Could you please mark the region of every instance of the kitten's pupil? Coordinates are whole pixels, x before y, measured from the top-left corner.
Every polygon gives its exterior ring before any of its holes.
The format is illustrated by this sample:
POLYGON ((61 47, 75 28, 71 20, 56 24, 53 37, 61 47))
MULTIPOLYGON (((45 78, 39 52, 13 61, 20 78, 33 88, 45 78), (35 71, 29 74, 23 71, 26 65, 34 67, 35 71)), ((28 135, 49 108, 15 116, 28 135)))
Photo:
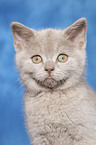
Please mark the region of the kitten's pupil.
POLYGON ((36 57, 36 61, 38 61, 38 57, 36 57))
POLYGON ((64 60, 64 56, 62 56, 63 61, 64 60))

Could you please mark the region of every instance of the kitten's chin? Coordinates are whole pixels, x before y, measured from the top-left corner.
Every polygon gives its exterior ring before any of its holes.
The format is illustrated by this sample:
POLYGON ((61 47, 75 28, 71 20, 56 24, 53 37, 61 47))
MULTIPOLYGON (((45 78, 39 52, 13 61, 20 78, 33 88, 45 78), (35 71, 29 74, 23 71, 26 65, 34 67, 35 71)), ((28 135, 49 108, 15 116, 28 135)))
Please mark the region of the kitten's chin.
POLYGON ((58 81, 51 77, 49 77, 43 80, 44 81, 37 80, 37 82, 40 86, 52 89, 56 88, 61 85, 65 83, 67 79, 67 78, 62 80, 58 80, 58 81))
POLYGON ((50 77, 41 82, 43 86, 50 88, 53 88, 57 86, 57 81, 56 81, 52 78, 50 77))

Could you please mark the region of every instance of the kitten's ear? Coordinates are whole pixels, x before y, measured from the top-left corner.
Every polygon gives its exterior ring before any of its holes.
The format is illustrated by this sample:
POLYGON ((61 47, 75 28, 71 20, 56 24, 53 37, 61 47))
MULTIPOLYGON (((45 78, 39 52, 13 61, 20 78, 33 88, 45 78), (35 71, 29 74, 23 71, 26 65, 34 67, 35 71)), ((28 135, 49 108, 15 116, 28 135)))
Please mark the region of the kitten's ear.
POLYGON ((26 44, 30 39, 32 37, 34 37, 34 33, 33 30, 30 29, 22 24, 18 22, 12 22, 11 24, 11 28, 13 36, 14 42, 14 46, 16 51, 19 51, 24 48, 26 44))
POLYGON ((85 49, 86 45, 86 37, 87 27, 87 23, 86 18, 82 18, 80 19, 75 22, 65 30, 65 34, 68 40, 70 40, 70 41, 75 43, 76 45, 82 48, 83 46, 85 49))

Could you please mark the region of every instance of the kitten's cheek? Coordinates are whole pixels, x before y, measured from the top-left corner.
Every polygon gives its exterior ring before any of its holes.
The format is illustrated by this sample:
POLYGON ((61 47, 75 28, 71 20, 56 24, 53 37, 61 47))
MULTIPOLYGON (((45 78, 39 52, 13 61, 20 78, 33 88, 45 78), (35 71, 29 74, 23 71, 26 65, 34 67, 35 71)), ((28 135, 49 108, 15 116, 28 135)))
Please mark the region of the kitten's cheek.
POLYGON ((54 80, 59 81, 63 79, 63 75, 58 75, 54 74, 56 75, 51 75, 53 79, 56 79, 54 80))
POLYGON ((48 74, 46 74, 42 73, 44 74, 39 75, 41 74, 38 75, 37 74, 35 78, 40 81, 44 81, 47 77, 48 79, 48 74))

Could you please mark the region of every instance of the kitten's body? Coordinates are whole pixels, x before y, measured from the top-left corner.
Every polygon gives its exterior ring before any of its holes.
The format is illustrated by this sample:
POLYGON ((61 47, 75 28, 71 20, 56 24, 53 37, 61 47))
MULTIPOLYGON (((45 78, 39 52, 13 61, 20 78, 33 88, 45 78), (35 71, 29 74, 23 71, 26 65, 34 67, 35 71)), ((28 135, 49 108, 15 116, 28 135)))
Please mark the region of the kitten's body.
POLYGON ((27 119, 27 122, 29 133, 33 142, 33 144, 40 145, 51 145, 96 145, 96 97, 92 90, 85 85, 83 82, 66 90, 60 90, 51 92, 51 91, 44 92, 34 96, 33 97, 31 92, 25 94, 25 107, 27 119))
POLYGON ((15 44, 15 48, 17 52, 16 57, 16 62, 26 89, 25 98, 25 108, 26 120, 27 126, 31 140, 32 145, 96 145, 96 95, 86 84, 83 79, 84 69, 86 58, 85 48, 86 44, 86 21, 83 17, 83 19, 77 21, 71 26, 63 31, 59 30, 55 30, 51 29, 34 32, 28 28, 18 23, 12 23, 12 30, 15 44), (43 59, 43 63, 33 64, 29 58, 33 55, 37 55, 37 54, 41 55, 43 59), (57 62, 57 56, 62 53, 68 55, 68 60, 64 63, 57 62), (51 69, 51 78, 48 78, 48 69, 49 65, 51 69), (35 38, 33 35, 35 32, 35 38))

